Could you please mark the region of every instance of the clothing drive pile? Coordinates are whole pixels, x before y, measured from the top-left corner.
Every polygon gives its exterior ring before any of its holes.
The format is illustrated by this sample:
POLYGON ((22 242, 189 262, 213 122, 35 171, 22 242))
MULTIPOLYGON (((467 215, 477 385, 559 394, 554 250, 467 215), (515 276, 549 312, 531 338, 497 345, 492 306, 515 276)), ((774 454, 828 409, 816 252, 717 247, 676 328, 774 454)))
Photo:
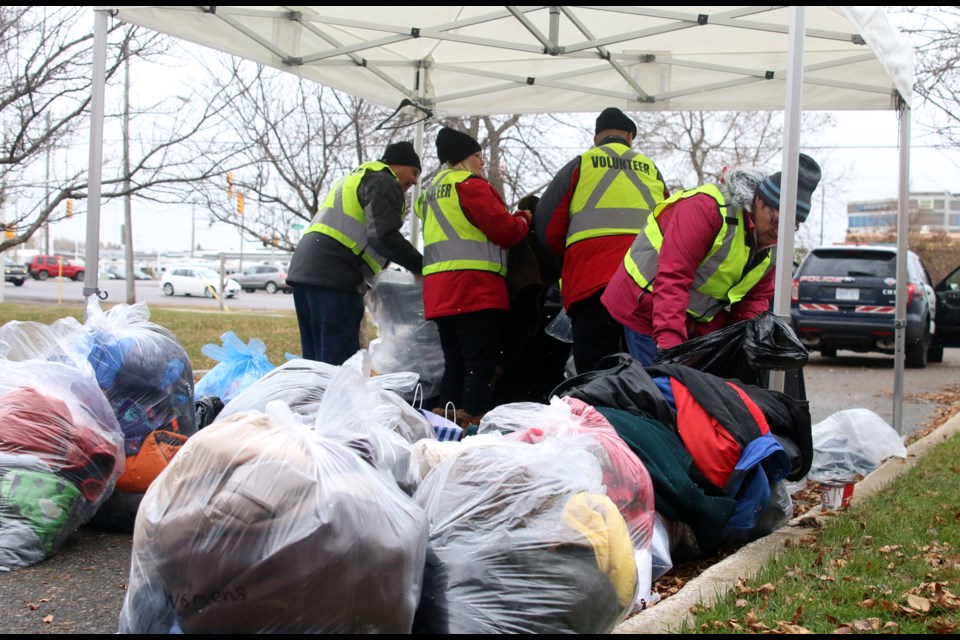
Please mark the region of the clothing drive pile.
POLYGON ((26 387, 46 396, 44 417, 66 414, 52 409, 57 399, 72 411, 58 425, 71 434, 57 437, 28 409, 16 415, 23 433, 64 447, 78 442, 90 451, 49 454, 33 443, 3 450, 3 471, 39 472, 41 463, 83 496, 86 508, 46 535, 52 505, 66 505, 69 497, 41 498, 39 508, 18 507, 13 493, 0 480, 0 515, 5 551, 19 556, 7 569, 41 561, 101 507, 134 457, 129 441, 177 426, 193 430, 156 474, 137 503, 129 588, 120 619, 120 632, 398 632, 403 633, 608 632, 632 612, 655 601, 650 584, 668 569, 683 527, 692 531, 703 556, 720 544, 738 544, 773 531, 791 515, 783 481, 802 477, 809 465, 809 419, 805 402, 674 364, 645 370, 624 354, 602 371, 568 379, 547 403, 526 402, 501 405, 484 416, 477 435, 442 442, 425 416, 404 399, 419 381, 416 373, 371 374, 368 353, 360 352, 341 367, 296 358, 270 370, 234 396, 200 429, 181 408, 193 394, 183 377, 181 347, 146 321, 145 307, 119 305, 106 314, 91 313, 87 326, 64 321, 48 327, 12 322, 0 330, 7 348, 0 369, 12 392, 26 387), (142 401, 138 419, 124 427, 115 409, 133 406, 109 390, 133 388, 126 377, 154 381, 165 401, 142 401), (110 365, 106 353, 139 356, 140 369, 110 365), (70 382, 59 382, 50 369, 70 375, 70 382), (42 542, 25 544, 26 530, 42 542), (116 345, 139 331, 133 344, 116 345))
POLYGON ((183 348, 169 331, 151 322, 145 305, 118 305, 105 314, 93 298, 87 310, 88 320, 82 325, 73 318, 63 318, 48 326, 39 323, 11 321, 0 329, 0 378, 3 389, 0 465, 4 480, 0 487, 0 566, 9 569, 32 565, 56 552, 66 538, 80 526, 94 521, 109 528, 131 530, 139 503, 147 487, 192 433, 196 433, 192 367, 183 348))
POLYGON ((721 545, 738 545, 773 531, 789 519, 792 509, 785 482, 803 477, 811 461, 808 404, 781 393, 725 379, 678 364, 645 369, 624 354, 600 372, 568 379, 547 404, 527 402, 502 405, 484 415, 477 435, 454 441, 439 441, 422 414, 401 398, 417 383, 416 373, 370 374, 369 354, 361 352, 342 366, 293 359, 266 374, 225 405, 213 421, 190 440, 144 498, 137 523, 128 594, 121 616, 120 632, 397 632, 401 633, 608 632, 627 615, 653 601, 651 581, 670 568, 670 555, 686 529, 694 535, 684 552, 707 555, 721 545))

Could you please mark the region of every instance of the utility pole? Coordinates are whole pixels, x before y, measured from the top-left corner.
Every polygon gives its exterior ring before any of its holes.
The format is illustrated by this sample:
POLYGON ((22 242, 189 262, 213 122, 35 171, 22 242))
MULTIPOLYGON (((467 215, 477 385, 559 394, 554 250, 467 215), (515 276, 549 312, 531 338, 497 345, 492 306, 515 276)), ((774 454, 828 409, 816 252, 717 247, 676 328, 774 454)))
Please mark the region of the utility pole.
POLYGON ((194 202, 191 206, 191 238, 190 253, 190 257, 193 258, 195 254, 195 248, 196 244, 195 237, 195 210, 196 206, 194 202))
MULTIPOLYGON (((45 194, 45 210, 49 211, 50 199, 50 172, 51 152, 49 144, 46 149, 46 171, 45 194)), ((44 255, 50 255, 50 241, 49 214, 48 219, 44 223, 44 255)), ((49 133, 51 127, 50 116, 50 110, 46 111, 46 129, 49 133)))
POLYGON ((123 239, 125 260, 126 282, 126 302, 131 305, 136 302, 133 257, 131 196, 130 191, 129 123, 130 115, 130 83, 129 60, 127 43, 125 41, 123 46, 124 64, 124 103, 122 145, 123 143, 124 187, 126 193, 124 200, 124 216, 123 239))

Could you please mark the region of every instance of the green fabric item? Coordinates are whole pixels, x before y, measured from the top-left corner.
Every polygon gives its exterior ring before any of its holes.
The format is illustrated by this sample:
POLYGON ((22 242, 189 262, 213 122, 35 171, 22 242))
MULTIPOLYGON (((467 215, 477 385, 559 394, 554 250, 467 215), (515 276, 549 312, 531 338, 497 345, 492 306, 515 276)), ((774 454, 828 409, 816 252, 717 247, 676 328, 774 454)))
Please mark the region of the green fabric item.
POLYGON ((656 511, 668 519, 683 522, 690 526, 694 533, 701 551, 708 552, 716 549, 721 531, 729 520, 735 508, 736 500, 722 496, 708 495, 692 478, 693 461, 679 437, 659 422, 641 414, 616 408, 596 407, 597 411, 607 418, 618 434, 641 460, 650 475, 654 490, 656 511))
POLYGON ((8 470, 0 479, 0 512, 5 512, 21 519, 35 532, 47 553, 52 553, 63 539, 68 527, 76 518, 77 508, 83 500, 79 489, 63 478, 52 473, 14 468, 8 470))

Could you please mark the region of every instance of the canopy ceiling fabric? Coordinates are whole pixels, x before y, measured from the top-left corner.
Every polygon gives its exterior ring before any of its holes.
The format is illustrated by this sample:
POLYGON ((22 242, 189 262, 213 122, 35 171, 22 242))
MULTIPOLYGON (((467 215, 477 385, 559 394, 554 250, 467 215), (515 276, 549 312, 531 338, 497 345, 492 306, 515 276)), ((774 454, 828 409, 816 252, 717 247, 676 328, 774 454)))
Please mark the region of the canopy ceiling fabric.
MULTIPOLYGON (((526 113, 598 112, 612 105, 627 111, 785 111, 783 166, 784 177, 796 177, 800 110, 896 110, 908 114, 901 120, 900 207, 905 212, 908 180, 909 121, 914 73, 912 47, 890 23, 881 7, 749 6, 654 7, 488 6, 299 6, 295 7, 199 6, 95 6, 100 55, 105 56, 106 16, 283 70, 394 110, 410 103, 423 109, 415 138, 422 149, 423 118, 526 113)), ((96 257, 99 234, 99 175, 93 175, 102 159, 102 87, 95 82, 91 136, 91 188, 87 240, 96 257)), ((789 316, 788 281, 793 248, 793 188, 789 179, 783 194, 788 213, 782 217, 777 260, 776 313, 789 316)), ((900 434, 906 287, 898 287, 893 423, 900 434)), ((898 282, 906 282, 906 215, 898 223, 898 282)), ((85 295, 97 294, 95 269, 87 272, 85 295)), ((95 64, 94 77, 102 76, 102 59, 95 64)), ((782 371, 780 379, 771 378, 775 388, 782 389, 782 371)))
MULTIPOLYGON (((190 7, 99 6, 120 20, 276 68, 394 109, 407 100, 429 109, 435 117, 519 113, 599 111, 611 105, 628 110, 784 110, 791 6, 702 6, 698 7, 444 6, 194 6, 190 7)), ((913 53, 879 7, 806 7, 802 101, 803 110, 884 110, 912 104, 913 53)))

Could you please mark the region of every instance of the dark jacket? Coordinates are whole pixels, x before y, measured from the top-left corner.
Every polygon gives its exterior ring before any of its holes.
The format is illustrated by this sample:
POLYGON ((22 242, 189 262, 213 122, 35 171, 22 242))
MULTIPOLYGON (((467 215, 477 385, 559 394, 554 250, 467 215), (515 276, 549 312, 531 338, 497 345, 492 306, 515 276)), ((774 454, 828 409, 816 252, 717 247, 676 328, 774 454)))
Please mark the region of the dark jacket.
MULTIPOLYGON (((416 274, 420 274, 422 269, 422 255, 401 233, 403 223, 404 195, 399 182, 389 169, 368 172, 361 181, 356 194, 366 214, 366 236, 370 245, 378 254, 416 274)), ((301 239, 291 259, 287 280, 290 285, 307 284, 345 291, 364 293, 366 289, 365 279, 372 275, 360 257, 353 254, 351 250, 330 236, 315 232, 305 234, 301 239)))

